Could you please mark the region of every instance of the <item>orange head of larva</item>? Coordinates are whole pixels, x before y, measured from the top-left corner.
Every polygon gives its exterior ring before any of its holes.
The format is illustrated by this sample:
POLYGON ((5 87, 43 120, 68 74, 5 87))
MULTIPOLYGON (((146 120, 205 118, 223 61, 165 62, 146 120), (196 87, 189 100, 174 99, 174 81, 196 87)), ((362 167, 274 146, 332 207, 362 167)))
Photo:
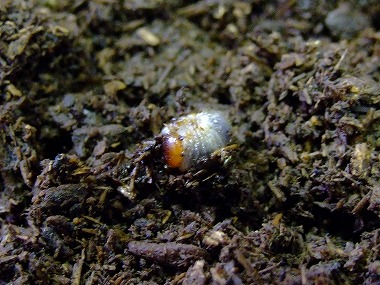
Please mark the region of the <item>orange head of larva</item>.
POLYGON ((183 161, 184 152, 182 140, 179 138, 174 137, 169 135, 170 136, 164 136, 162 145, 163 151, 163 155, 167 165, 172 168, 179 168, 181 165, 183 161))

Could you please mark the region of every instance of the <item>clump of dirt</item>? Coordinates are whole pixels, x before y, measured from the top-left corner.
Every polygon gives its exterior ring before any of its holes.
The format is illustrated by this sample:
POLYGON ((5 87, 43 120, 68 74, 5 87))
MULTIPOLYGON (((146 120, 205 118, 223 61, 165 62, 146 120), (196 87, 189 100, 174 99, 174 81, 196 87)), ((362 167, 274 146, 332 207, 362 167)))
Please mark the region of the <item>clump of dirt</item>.
POLYGON ((0 283, 5 284, 109 284, 375 284, 380 282, 380 183, 380 110, 380 33, 378 1, 344 1, 340 3, 316 1, 138 1, 26 1, 4 1, 0 8, 0 112, 1 130, 0 162, 1 176, 0 217, 1 229, 0 252, 0 283), (228 115, 232 125, 232 141, 227 147, 216 151, 185 172, 166 167, 162 155, 160 131, 164 123, 182 115, 212 109, 221 110, 228 115))

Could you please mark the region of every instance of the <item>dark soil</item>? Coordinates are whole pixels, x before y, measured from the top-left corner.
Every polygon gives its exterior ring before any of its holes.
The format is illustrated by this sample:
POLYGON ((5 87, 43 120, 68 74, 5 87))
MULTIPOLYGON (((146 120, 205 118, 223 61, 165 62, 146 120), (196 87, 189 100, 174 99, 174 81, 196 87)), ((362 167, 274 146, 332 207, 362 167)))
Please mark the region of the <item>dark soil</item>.
POLYGON ((256 0, 238 1, 70 0, 1 0, 0 5, 0 167, 1 171, 0 214, 0 284, 348 284, 380 284, 380 5, 378 0, 350 1, 266 1, 256 0), (213 109, 226 111, 233 127, 231 144, 201 161, 185 173, 166 167, 162 156, 160 131, 164 123, 186 114, 213 109))

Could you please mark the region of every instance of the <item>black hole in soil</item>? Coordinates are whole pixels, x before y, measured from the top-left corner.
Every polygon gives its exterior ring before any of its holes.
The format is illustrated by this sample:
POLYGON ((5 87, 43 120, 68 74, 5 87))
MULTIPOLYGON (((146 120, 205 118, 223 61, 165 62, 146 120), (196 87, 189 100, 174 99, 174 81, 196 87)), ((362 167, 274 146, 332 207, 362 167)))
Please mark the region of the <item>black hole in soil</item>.
POLYGON ((58 153, 65 153, 69 151, 73 146, 73 144, 71 138, 70 133, 66 131, 60 130, 58 134, 49 138, 44 139, 42 143, 43 147, 43 157, 45 158, 54 159, 58 153))
POLYGON ((227 92, 222 92, 218 94, 218 102, 221 104, 227 105, 231 105, 231 101, 229 95, 229 93, 227 92))
POLYGON ((341 237, 345 239, 354 240, 358 240, 360 237, 360 232, 356 231, 355 220, 356 220, 355 216, 346 212, 342 212, 336 211, 332 212, 327 209, 319 209, 314 212, 314 216, 318 219, 317 226, 319 229, 323 228, 332 235, 341 237))
MULTIPOLYGON (((8 207, 7 207, 3 213, 0 213, 0 217, 5 223, 10 224, 11 224, 23 227, 27 226, 27 219, 25 214, 25 210, 30 204, 30 200, 29 202, 27 197, 22 201, 18 201, 20 202, 16 205, 17 204, 12 204, 8 207)), ((17 196, 23 196, 28 195, 24 192, 19 192, 18 191, 17 196)), ((8 196, 8 198, 12 198, 10 197, 8 196)))
POLYGON ((380 11, 378 12, 377 13, 373 15, 372 22, 373 26, 376 30, 380 30, 380 11))

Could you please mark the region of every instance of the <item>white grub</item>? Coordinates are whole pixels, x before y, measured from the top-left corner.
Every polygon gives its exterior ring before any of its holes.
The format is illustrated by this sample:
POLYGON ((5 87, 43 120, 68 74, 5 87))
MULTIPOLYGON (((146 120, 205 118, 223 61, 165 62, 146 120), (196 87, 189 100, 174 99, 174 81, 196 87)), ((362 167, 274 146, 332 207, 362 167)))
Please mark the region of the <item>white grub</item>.
POLYGON ((201 158, 207 157, 215 151, 226 146, 230 139, 231 125, 226 117, 220 111, 202 111, 204 112, 186 115, 174 120, 170 123, 165 125, 161 132, 163 139, 163 145, 164 157, 168 166, 172 168, 177 168, 181 171, 186 171, 192 166, 201 158))

